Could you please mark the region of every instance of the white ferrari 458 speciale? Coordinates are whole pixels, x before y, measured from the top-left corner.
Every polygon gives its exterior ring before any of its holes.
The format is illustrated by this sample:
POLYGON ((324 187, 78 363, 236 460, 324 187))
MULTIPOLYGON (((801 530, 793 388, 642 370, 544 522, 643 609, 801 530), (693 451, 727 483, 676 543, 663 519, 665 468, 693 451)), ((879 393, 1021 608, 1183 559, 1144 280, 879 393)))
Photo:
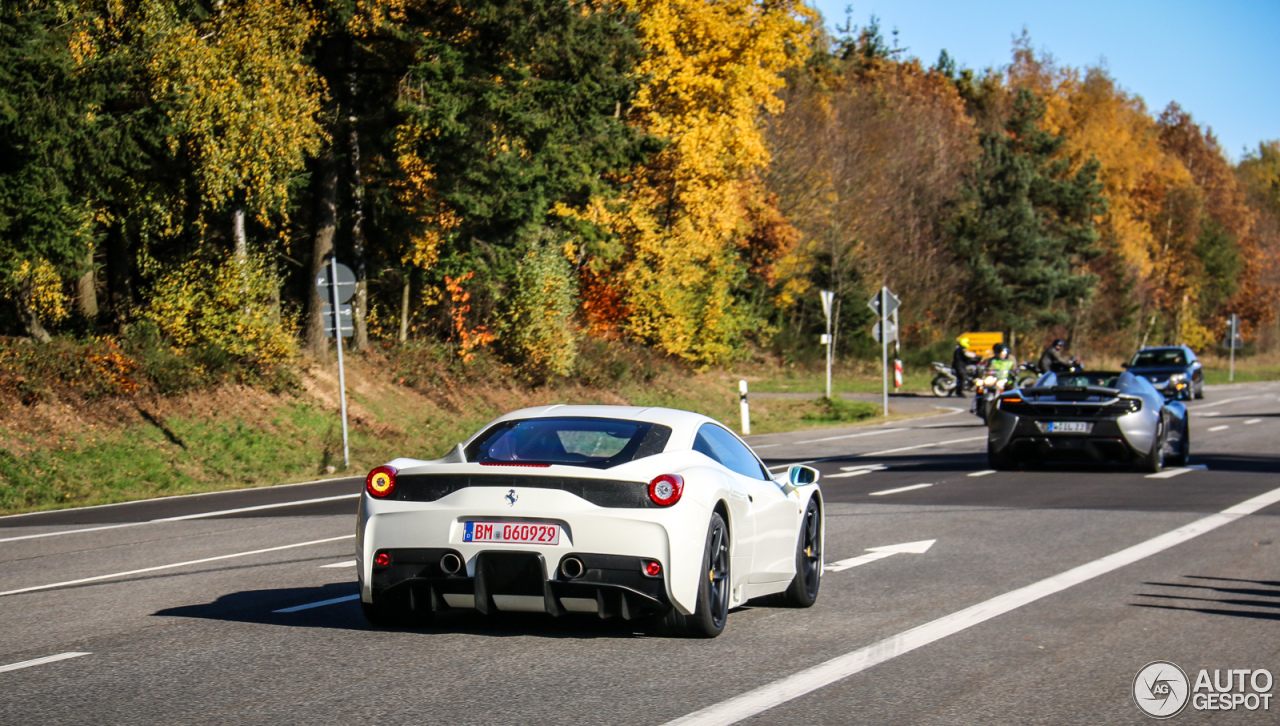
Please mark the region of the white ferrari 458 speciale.
POLYGON ((472 608, 481 612, 596 613, 599 617, 650 618, 684 634, 713 638, 723 630, 729 609, 764 595, 794 607, 810 607, 817 597, 823 565, 823 503, 815 469, 794 464, 777 480, 744 441, 711 418, 689 412, 660 408, 556 405, 515 411, 496 419, 444 458, 429 461, 401 458, 370 471, 360 500, 357 524, 357 552, 362 608, 373 625, 410 624, 447 608, 472 608))

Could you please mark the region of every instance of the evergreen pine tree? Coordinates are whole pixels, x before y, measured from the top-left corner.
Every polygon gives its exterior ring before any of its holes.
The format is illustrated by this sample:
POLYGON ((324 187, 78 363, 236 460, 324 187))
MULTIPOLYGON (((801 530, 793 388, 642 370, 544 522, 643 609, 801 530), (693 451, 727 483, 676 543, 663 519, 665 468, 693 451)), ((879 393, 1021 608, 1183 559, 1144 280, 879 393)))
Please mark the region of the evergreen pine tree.
POLYGON ((1072 307, 1090 299, 1097 277, 1082 270, 1082 263, 1099 255, 1094 218, 1106 210, 1096 162, 1092 159, 1072 175, 1067 161, 1054 156, 1064 143, 1064 136, 1050 134, 1038 125, 1044 114, 1044 102, 1024 88, 1015 97, 1012 113, 1001 132, 981 135, 982 153, 972 177, 963 190, 953 229, 957 255, 969 269, 970 281, 967 297, 970 324, 1024 332, 1037 326, 1064 324, 1072 307))

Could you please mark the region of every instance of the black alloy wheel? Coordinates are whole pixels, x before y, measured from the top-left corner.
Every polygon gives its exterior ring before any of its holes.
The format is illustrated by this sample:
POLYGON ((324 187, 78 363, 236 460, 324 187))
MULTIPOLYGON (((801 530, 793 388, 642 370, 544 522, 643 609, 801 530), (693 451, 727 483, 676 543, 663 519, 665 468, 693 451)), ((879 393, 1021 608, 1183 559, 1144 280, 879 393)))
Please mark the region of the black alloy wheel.
POLYGON ((690 615, 683 615, 673 608, 662 621, 669 630, 692 637, 712 638, 721 634, 726 623, 729 607, 731 582, 730 569, 729 530, 720 514, 716 511, 711 518, 699 578, 699 585, 695 612, 690 615))
POLYGON ((816 602, 822 574, 822 522, 821 511, 816 499, 811 498, 806 508, 798 540, 796 556, 796 574, 784 596, 784 602, 788 607, 809 608, 816 602))

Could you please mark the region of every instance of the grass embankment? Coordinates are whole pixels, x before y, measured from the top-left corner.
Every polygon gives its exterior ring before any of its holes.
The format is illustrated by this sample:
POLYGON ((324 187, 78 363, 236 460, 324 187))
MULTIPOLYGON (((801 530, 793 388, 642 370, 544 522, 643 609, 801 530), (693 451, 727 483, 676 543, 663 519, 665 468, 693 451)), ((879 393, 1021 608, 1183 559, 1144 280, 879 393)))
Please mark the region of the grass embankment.
MULTIPOLYGON (((736 427, 739 415, 737 381, 748 373, 697 373, 641 353, 604 346, 591 352, 575 379, 540 388, 517 382, 509 371, 482 359, 464 365, 447 349, 412 346, 349 356, 346 373, 350 428, 350 468, 344 471, 335 363, 306 365, 282 380, 209 383, 204 378, 186 387, 166 386, 164 395, 145 373, 145 361, 133 366, 124 355, 100 365, 101 350, 88 346, 82 350, 64 347, 52 365, 23 350, 28 369, 15 370, 17 357, 0 355, 0 513, 13 513, 290 482, 359 473, 396 456, 438 458, 490 419, 516 408, 554 403, 618 404, 680 408, 704 413, 736 427)), ((844 424, 877 416, 880 409, 870 404, 763 398, 751 400, 752 430, 757 434, 844 424)), ((822 374, 752 365, 749 376, 776 389, 822 374)), ((840 380, 853 389, 856 378, 840 380)))

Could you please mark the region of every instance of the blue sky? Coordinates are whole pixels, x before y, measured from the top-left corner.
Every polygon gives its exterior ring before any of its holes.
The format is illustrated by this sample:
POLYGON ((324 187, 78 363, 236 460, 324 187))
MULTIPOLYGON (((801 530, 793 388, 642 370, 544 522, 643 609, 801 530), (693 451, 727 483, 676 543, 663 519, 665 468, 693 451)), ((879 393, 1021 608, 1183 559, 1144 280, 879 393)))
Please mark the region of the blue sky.
MULTIPOLYGON (((1280 0, 1193 2, 1186 0, 1080 0, 1057 2, 983 0, 976 2, 928 0, 857 0, 852 7, 854 25, 863 26, 874 13, 888 41, 897 28, 899 45, 931 66, 944 47, 960 66, 980 69, 1009 63, 1013 38, 1026 28, 1036 50, 1049 52, 1059 64, 1081 68, 1103 64, 1122 87, 1142 97, 1152 115, 1158 115, 1170 101, 1177 101, 1203 127, 1211 127, 1231 160, 1238 162, 1245 148, 1255 149, 1259 141, 1280 139, 1280 0)), ((831 28, 843 22, 848 0, 813 0, 831 28)))

